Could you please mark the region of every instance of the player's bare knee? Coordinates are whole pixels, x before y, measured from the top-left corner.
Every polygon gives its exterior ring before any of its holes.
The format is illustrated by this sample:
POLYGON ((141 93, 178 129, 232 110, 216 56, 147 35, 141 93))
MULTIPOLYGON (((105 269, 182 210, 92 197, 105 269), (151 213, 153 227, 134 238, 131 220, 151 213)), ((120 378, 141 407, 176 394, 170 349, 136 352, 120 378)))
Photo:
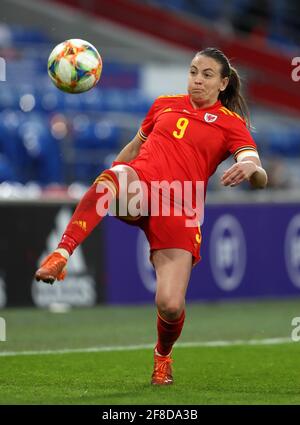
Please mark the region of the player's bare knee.
POLYGON ((156 303, 158 311, 162 317, 171 320, 175 320, 180 317, 184 308, 184 302, 181 300, 157 300, 156 303))
POLYGON ((119 183, 122 183, 125 187, 127 190, 127 185, 131 182, 133 178, 137 177, 137 176, 134 170, 130 167, 125 165, 120 164, 112 167, 110 169, 117 177, 119 181, 119 183))
POLYGON ((112 166, 111 171, 114 172, 118 179, 119 183, 119 195, 118 200, 119 206, 117 215, 121 218, 127 220, 136 219, 140 217, 140 211, 142 207, 141 203, 143 198, 142 195, 140 201, 137 201, 132 207, 131 205, 131 210, 128 210, 131 200, 136 197, 136 192, 143 194, 141 184, 138 175, 135 170, 131 167, 123 164, 112 166), (136 206, 136 209, 133 207, 136 206))

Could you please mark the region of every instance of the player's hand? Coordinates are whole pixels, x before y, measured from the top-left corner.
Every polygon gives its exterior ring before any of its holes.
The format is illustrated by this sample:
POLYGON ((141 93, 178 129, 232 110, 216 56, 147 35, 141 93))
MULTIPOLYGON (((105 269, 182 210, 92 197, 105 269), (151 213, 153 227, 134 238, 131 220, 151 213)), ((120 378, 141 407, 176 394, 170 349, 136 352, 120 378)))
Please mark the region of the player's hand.
POLYGON ((242 182, 246 180, 249 180, 252 175, 257 171, 257 166, 254 162, 250 161, 241 161, 237 163, 236 163, 229 168, 229 169, 225 171, 221 178, 221 183, 225 186, 229 186, 233 187, 236 186, 242 182))

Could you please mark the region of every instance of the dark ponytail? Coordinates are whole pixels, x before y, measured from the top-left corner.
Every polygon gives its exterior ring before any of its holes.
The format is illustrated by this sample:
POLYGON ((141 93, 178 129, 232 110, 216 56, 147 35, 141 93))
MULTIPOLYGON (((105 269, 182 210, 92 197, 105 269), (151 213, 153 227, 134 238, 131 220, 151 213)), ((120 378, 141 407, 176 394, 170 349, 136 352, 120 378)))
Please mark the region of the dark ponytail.
POLYGON ((225 90, 219 93, 219 99, 224 106, 230 110, 239 114, 243 117, 246 122, 248 127, 250 128, 250 122, 249 111, 245 100, 241 93, 241 81, 238 73, 236 69, 230 65, 230 63, 228 59, 223 52, 215 48, 206 48, 195 55, 204 55, 208 57, 212 58, 218 62, 221 66, 221 78, 229 77, 229 82, 225 90))

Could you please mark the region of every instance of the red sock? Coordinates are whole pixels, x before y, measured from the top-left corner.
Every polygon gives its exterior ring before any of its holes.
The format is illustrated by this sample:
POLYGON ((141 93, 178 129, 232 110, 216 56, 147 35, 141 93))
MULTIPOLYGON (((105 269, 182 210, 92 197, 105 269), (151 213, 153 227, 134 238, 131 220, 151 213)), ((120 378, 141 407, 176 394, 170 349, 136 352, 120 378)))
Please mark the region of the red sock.
POLYGON ((166 356, 170 353, 175 342, 179 337, 181 333, 184 324, 185 316, 185 312, 184 309, 180 317, 174 321, 167 321, 164 319, 157 312, 157 321, 158 341, 156 347, 156 349, 160 355, 166 356))
POLYGON ((77 246, 81 244, 106 214, 110 204, 114 197, 117 197, 119 188, 118 180, 114 172, 110 170, 105 170, 96 180, 80 201, 57 247, 66 249, 69 253, 71 255, 77 246))

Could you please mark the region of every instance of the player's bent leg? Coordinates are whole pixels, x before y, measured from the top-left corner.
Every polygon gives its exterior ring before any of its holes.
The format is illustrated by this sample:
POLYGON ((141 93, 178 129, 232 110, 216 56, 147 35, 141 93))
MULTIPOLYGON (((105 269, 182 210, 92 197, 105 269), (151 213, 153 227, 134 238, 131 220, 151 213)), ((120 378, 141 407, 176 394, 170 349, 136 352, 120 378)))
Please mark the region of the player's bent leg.
POLYGON ((66 265, 69 257, 73 252, 88 236, 107 213, 112 200, 118 196, 119 185, 117 175, 110 169, 104 171, 99 175, 90 188, 85 194, 79 203, 58 245, 58 248, 45 259, 35 274, 35 279, 43 281, 47 283, 52 283, 56 280, 63 280, 66 274, 66 265))
POLYGON ((156 298, 155 300, 160 316, 167 321, 172 321, 176 320, 180 317, 185 306, 185 297, 190 277, 192 266, 192 254, 187 250, 176 248, 168 249, 155 250, 152 255, 152 259, 156 274, 157 281, 156 298))
POLYGON ((118 204, 115 212, 117 217, 126 221, 134 221, 140 218, 142 209, 144 196, 145 196, 143 186, 136 171, 130 166, 125 164, 118 164, 110 169, 117 175, 119 183, 119 189, 118 204), (132 202, 135 197, 136 202, 132 202))
POLYGON ((180 335, 182 330, 185 318, 185 296, 189 280, 192 267, 192 254, 182 249, 165 249, 153 251, 152 259, 156 272, 157 280, 156 303, 158 311, 157 316, 157 324, 158 340, 154 352, 154 368, 151 381, 152 385, 168 385, 173 383, 172 368, 171 366, 172 362, 171 354, 173 345, 180 335))
MULTIPOLYGON (((132 198, 134 194, 128 192, 127 184, 134 182, 139 182, 139 177, 132 167, 124 165, 117 165, 101 173, 79 203, 62 237, 57 249, 44 260, 35 275, 36 280, 41 280, 47 283, 52 283, 56 280, 63 280, 66 275, 66 265, 69 257, 73 252, 86 238, 107 213, 111 204, 114 199, 118 199, 122 204, 123 210, 128 211, 127 204, 132 198), (125 187, 120 188, 120 182, 125 187)), ((130 214, 126 219, 132 219, 130 214)))

